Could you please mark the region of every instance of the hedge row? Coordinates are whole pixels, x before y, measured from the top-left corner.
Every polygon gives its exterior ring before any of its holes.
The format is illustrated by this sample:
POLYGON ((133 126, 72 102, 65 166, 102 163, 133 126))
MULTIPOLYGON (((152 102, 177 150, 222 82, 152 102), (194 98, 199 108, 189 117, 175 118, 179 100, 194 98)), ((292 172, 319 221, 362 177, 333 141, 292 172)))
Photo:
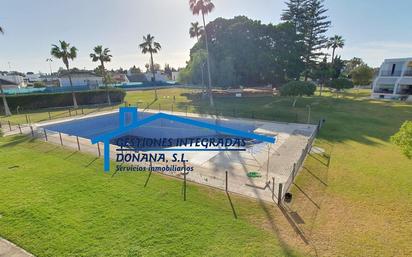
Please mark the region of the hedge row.
MULTIPOLYGON (((66 93, 43 94, 17 95, 10 96, 6 96, 7 101, 10 109, 15 110, 19 106, 23 109, 33 109, 53 107, 64 107, 73 106, 73 100, 71 92, 64 92, 66 93)), ((75 92, 78 105, 94 105, 107 103, 107 96, 105 90, 96 90, 92 91, 87 91, 75 92)), ((109 89, 109 92, 112 103, 122 103, 126 94, 124 90, 118 89, 109 89)), ((4 108, 1 99, 0 109, 3 111, 4 108)))

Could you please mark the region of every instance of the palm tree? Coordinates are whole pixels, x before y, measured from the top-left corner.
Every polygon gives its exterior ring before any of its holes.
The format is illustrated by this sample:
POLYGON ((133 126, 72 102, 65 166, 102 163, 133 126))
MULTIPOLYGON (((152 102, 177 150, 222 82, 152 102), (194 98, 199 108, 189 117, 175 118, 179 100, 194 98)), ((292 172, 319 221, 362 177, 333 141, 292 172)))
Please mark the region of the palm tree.
POLYGON ((329 38, 329 41, 327 43, 327 48, 331 48, 333 49, 332 54, 332 63, 334 62, 335 54, 336 47, 337 48, 343 48, 345 40, 341 37, 343 36, 336 35, 333 37, 329 38))
POLYGON ((199 40, 199 36, 203 34, 204 33, 204 29, 203 26, 199 26, 199 23, 197 22, 192 22, 191 25, 189 32, 191 38, 196 38, 198 42, 199 40))
MULTIPOLYGON (((199 23, 197 22, 193 22, 195 23, 191 23, 191 28, 190 26, 189 33, 191 38, 195 38, 196 36, 197 42, 199 42, 199 36, 203 34, 204 33, 204 29, 203 26, 199 26, 199 23)), ((201 70, 202 88, 202 92, 204 95, 204 77, 203 62, 202 62, 201 66, 201 70)))
POLYGON ((52 44, 51 55, 54 57, 58 59, 62 59, 63 62, 66 67, 72 91, 73 103, 74 108, 78 108, 77 101, 73 87, 73 85, 70 73, 69 61, 70 59, 72 60, 76 58, 77 56, 77 48, 73 46, 74 47, 70 47, 70 44, 64 41, 59 41, 60 45, 60 46, 52 44))
POLYGON ((92 57, 92 61, 95 62, 100 61, 100 65, 102 73, 104 80, 106 91, 107 97, 107 101, 109 105, 111 105, 111 101, 110 97, 107 83, 107 79, 106 72, 104 64, 106 62, 110 62, 111 60, 112 55, 110 55, 110 51, 108 48, 104 48, 100 45, 99 45, 94 48, 94 53, 89 54, 91 59, 92 57))
POLYGON ((205 16, 213 10, 215 6, 214 5, 211 1, 212 0, 189 0, 189 2, 190 8, 193 14, 196 15, 202 14, 203 26, 205 29, 205 36, 206 48, 207 56, 208 78, 208 89, 210 104, 211 107, 214 107, 213 94, 212 96, 211 81, 210 63, 209 52, 208 39, 205 20, 205 16))
MULTIPOLYGON (((6 97, 4 93, 2 84, 0 84, 0 93, 1 93, 4 106, 5 114, 6 116, 10 116, 12 115, 9 108, 6 97)), ((0 33, 3 34, 4 34, 4 31, 2 27, 0 27, 0 33)))
POLYGON ((154 41, 154 36, 151 36, 149 33, 147 36, 143 36, 143 44, 142 42, 139 46, 142 51, 143 54, 150 53, 151 63, 151 71, 153 75, 152 80, 153 81, 155 81, 155 71, 154 67, 153 54, 159 53, 157 52, 161 50, 161 45, 157 42, 154 41))

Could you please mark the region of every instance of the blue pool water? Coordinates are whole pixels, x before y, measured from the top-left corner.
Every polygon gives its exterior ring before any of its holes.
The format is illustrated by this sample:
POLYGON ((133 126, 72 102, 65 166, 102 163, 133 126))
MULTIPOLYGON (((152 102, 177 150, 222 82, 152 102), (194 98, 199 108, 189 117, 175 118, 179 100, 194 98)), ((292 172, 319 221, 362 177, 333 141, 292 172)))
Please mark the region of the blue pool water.
MULTIPOLYGON (((213 136, 221 134, 213 130, 208 129, 164 119, 159 119, 127 132, 123 136, 129 135, 144 138, 191 138, 213 136)), ((77 136, 90 139, 96 136, 116 130, 119 126, 119 114, 117 113, 110 114, 75 120, 48 125, 43 127, 48 130, 64 133, 70 135, 77 136)), ((256 128, 253 124, 242 123, 238 121, 223 120, 225 121, 203 118, 190 118, 197 120, 226 127, 249 132, 253 132, 256 128)), ((139 120, 155 114, 143 113, 139 113, 139 120)))

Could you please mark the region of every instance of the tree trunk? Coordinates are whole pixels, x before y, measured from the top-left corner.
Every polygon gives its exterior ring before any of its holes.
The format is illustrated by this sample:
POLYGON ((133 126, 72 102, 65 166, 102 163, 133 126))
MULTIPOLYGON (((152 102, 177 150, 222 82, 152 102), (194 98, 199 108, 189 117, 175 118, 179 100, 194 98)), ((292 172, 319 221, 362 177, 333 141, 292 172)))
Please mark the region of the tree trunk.
POLYGON ((334 58, 335 60, 334 55, 335 57, 335 52, 336 48, 333 48, 332 55, 332 63, 331 61, 332 65, 334 62, 334 58))
POLYGON ((293 108, 295 108, 297 100, 297 97, 294 97, 293 99, 293 103, 292 104, 293 108))
POLYGON ((155 74, 154 65, 153 56, 152 52, 150 52, 151 60, 151 69, 153 77, 152 76, 152 81, 154 82, 156 78, 155 79, 155 74))
MULTIPOLYGON (((205 93, 204 77, 204 72, 203 67, 204 69, 203 61, 201 64, 201 73, 202 89, 202 99, 205 93)), ((199 42, 199 36, 197 33, 196 38, 197 36, 197 42, 199 42)))
POLYGON ((320 89, 319 96, 322 96, 323 87, 323 83, 320 84, 320 89))
POLYGON ((208 76, 208 91, 210 103, 210 107, 214 107, 214 102, 212 92, 211 80, 210 63, 209 53, 208 40, 207 32, 206 27, 204 14, 202 11, 202 17, 204 26, 205 34, 206 47, 207 55, 208 76))
POLYGON ((5 113, 6 116, 10 116, 12 115, 9 108, 6 98, 5 93, 4 93, 2 85, 0 85, 0 89, 3 101, 5 113))
POLYGON ((77 100, 75 94, 72 81, 70 73, 70 72, 69 70, 69 74, 68 74, 71 87, 73 102, 73 106, 76 110, 78 107, 77 100))
POLYGON ((105 62, 101 61, 102 72, 104 85, 105 85, 106 94, 107 98, 107 102, 109 106, 111 105, 111 101, 109 92, 107 82, 107 77, 106 77, 107 75, 105 70, 104 63, 105 62))

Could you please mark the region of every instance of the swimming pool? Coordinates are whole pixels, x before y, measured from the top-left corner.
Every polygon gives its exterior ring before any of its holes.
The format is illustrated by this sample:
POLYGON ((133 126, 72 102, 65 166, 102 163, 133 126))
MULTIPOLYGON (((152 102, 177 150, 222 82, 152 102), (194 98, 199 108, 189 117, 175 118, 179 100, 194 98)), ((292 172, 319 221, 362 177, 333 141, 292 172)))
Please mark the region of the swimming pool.
MULTIPOLYGON (((142 138, 170 138, 174 139, 208 137, 224 137, 225 135, 214 130, 199 127, 170 120, 163 119, 159 119, 131 130, 120 136, 132 136, 142 138)), ((43 126, 45 129, 71 135, 89 139, 102 134, 113 131, 119 128, 119 114, 117 112, 108 114, 96 116, 88 118, 77 119, 43 126)), ((224 120, 203 118, 191 118, 191 119, 211 124, 222 126, 247 132, 252 132, 257 128, 254 124, 228 120, 224 120)), ((140 112, 137 117, 141 119, 147 118, 155 114, 153 113, 144 113, 140 112)))

